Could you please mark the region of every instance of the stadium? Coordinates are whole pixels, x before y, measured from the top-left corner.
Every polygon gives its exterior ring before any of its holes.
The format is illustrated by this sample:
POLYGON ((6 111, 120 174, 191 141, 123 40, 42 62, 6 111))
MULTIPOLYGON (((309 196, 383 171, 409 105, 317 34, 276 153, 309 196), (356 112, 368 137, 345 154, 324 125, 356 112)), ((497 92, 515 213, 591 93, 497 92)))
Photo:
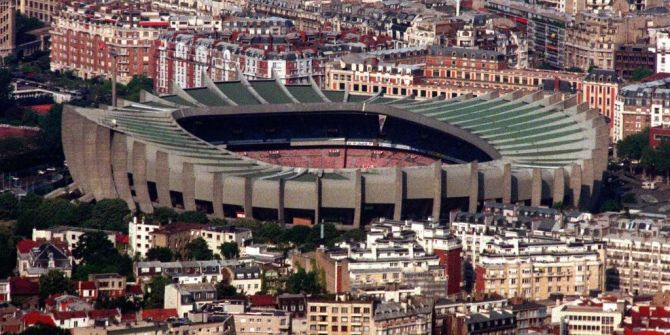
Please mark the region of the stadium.
POLYGON ((205 77, 205 87, 190 89, 175 89, 172 95, 158 96, 143 92, 140 103, 121 101, 119 107, 89 108, 66 106, 63 117, 63 146, 73 179, 87 199, 121 198, 132 208, 149 213, 158 207, 205 211, 214 217, 243 217, 299 224, 334 222, 344 227, 357 227, 379 217, 398 219, 446 219, 453 209, 476 211, 483 201, 523 202, 532 205, 550 205, 557 202, 588 208, 594 197, 607 162, 608 126, 598 113, 577 102, 576 98, 547 92, 471 95, 447 99, 441 96, 418 101, 411 97, 392 99, 382 95, 366 96, 319 89, 313 81, 306 85, 284 85, 275 80, 214 82, 205 77))

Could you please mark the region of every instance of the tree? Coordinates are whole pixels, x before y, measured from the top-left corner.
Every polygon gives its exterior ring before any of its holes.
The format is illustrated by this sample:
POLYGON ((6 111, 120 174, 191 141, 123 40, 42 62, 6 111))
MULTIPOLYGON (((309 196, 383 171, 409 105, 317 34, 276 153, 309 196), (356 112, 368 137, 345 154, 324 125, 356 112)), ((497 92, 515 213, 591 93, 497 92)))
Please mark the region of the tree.
POLYGON ((341 235, 338 239, 338 240, 343 241, 352 241, 359 242, 365 240, 365 235, 366 237, 365 231, 361 229, 350 229, 352 230, 348 230, 341 235))
POLYGON ((9 192, 5 192, 0 194, 0 220, 15 219, 18 211, 18 200, 13 193, 9 192))
POLYGON ((226 242, 222 244, 221 244, 219 248, 221 253, 226 259, 230 259, 239 257, 239 248, 236 242, 226 242))
POLYGON ((634 81, 640 81, 645 78, 653 74, 653 71, 647 68, 642 67, 634 68, 631 78, 634 81))
POLYGON ((314 294, 322 294, 325 290, 319 282, 317 274, 313 271, 311 272, 307 272, 302 268, 300 268, 288 278, 286 282, 286 292, 295 294, 299 293, 314 294))
POLYGON ((126 90, 123 95, 123 98, 133 101, 139 101, 140 95, 140 91, 144 90, 149 92, 153 90, 153 80, 145 76, 139 76, 135 75, 131 80, 126 87, 126 90))
POLYGON ((173 254, 173 253, 169 248, 165 247, 153 247, 147 251, 147 255, 146 256, 147 260, 152 261, 168 262, 172 260, 174 255, 173 254))
POLYGON ((282 242, 289 242, 295 245, 300 245, 304 244, 309 236, 311 229, 309 226, 299 225, 295 225, 290 228, 283 231, 282 238, 281 237, 282 242))
POLYGON ((3 252, 0 252, 0 278, 6 278, 12 275, 14 271, 16 264, 16 258, 15 237, 11 235, 11 233, 6 232, 2 232, 0 235, 0 250, 3 252))
POLYGON ((187 254, 189 259, 198 260, 213 260, 213 252, 209 249, 206 241, 202 237, 198 237, 190 242, 186 246, 187 254))
POLYGON ((209 223, 209 225, 214 226, 227 226, 228 224, 227 220, 219 218, 213 218, 209 223))
POLYGON ((11 84, 12 76, 11 72, 8 69, 4 68, 0 70, 0 107, 1 105, 0 111, 4 112, 1 116, 5 117, 5 114, 10 108, 14 106, 15 102, 12 96, 12 88, 11 84))
POLYGON ((666 183, 670 184, 670 143, 666 142, 663 142, 656 148, 655 153, 656 151, 655 160, 655 168, 658 173, 664 173, 666 177, 666 183))
POLYGON ((128 226, 126 219, 130 212, 125 201, 118 199, 103 199, 96 203, 93 208, 91 214, 91 220, 94 224, 93 228, 127 232, 128 226))
POLYGON ((603 203, 600 208, 601 213, 602 212, 618 212, 621 210, 621 206, 619 202, 614 199, 608 199, 603 202, 603 203))
POLYGON ((176 221, 179 215, 174 209, 166 207, 159 207, 154 209, 153 213, 147 216, 148 221, 157 222, 161 224, 167 224, 176 221))
POLYGON ((648 173, 655 170, 656 160, 656 155, 655 151, 651 148, 649 147, 645 147, 642 152, 640 159, 640 166, 644 169, 646 173, 648 173))
POLYGON ((41 147, 45 148, 47 152, 51 154, 50 159, 55 163, 59 163, 63 161, 64 157, 62 146, 61 133, 61 128, 62 112, 63 106, 60 104, 55 104, 47 114, 39 120, 40 132, 38 136, 38 141, 41 147))
POLYGON ((72 253, 74 257, 81 260, 86 263, 101 264, 108 264, 118 253, 111 241, 109 241, 108 236, 102 232, 97 231, 83 234, 80 238, 72 253))
POLYGON ((156 308, 164 308, 164 298, 165 286, 169 284, 169 279, 165 277, 161 276, 154 276, 151 280, 147 285, 145 289, 145 295, 143 300, 143 304, 145 309, 156 308))
POLYGON ((179 215, 177 220, 181 222, 190 223, 197 223, 204 224, 208 222, 208 220, 206 214, 202 212, 196 211, 185 211, 179 215))
POLYGON ((617 143, 616 147, 618 156, 623 159, 631 160, 640 160, 644 149, 649 146, 649 131, 650 130, 646 129, 639 133, 633 134, 628 136, 617 143))
POLYGON ((227 283, 223 282, 219 282, 216 286, 217 298, 218 299, 233 297, 237 295, 237 289, 233 286, 227 283))
POLYGON ((23 236, 31 236, 33 228, 43 229, 56 226, 65 225, 76 225, 78 217, 77 212, 77 207, 64 199, 57 198, 53 199, 47 199, 41 202, 37 208, 28 212, 24 212, 19 216, 17 224, 17 233, 23 236))
POLYGON ((66 277, 62 271, 58 270, 50 270, 47 274, 40 276, 39 282, 40 294, 40 299, 42 302, 48 297, 53 294, 62 293, 69 293, 73 291, 72 283, 69 278, 66 277))
POLYGON ((65 329, 48 325, 37 324, 33 326, 29 327, 22 331, 19 335, 69 335, 70 331, 65 329))

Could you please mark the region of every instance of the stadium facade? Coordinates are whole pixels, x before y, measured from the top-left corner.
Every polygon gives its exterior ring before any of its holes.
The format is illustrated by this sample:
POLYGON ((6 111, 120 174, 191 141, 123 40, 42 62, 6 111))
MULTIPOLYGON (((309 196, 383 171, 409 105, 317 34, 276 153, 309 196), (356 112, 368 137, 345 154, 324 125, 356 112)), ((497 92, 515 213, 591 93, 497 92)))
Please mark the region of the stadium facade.
POLYGON ((186 210, 203 210, 216 217, 247 217, 291 223, 334 221, 356 227, 378 216, 396 219, 417 218, 446 218, 452 209, 464 209, 474 212, 482 201, 525 202, 532 205, 548 205, 557 202, 589 206, 607 163, 608 126, 598 113, 576 99, 548 92, 471 95, 445 100, 440 97, 426 100, 390 99, 380 96, 361 96, 339 91, 322 91, 314 83, 303 85, 284 85, 274 80, 249 81, 242 79, 234 82, 206 82, 206 87, 184 90, 176 88, 174 94, 160 97, 144 92, 140 103, 122 102, 120 107, 90 108, 66 106, 63 117, 63 145, 71 173, 78 187, 91 199, 121 198, 132 208, 151 213, 155 207, 173 207, 186 210))

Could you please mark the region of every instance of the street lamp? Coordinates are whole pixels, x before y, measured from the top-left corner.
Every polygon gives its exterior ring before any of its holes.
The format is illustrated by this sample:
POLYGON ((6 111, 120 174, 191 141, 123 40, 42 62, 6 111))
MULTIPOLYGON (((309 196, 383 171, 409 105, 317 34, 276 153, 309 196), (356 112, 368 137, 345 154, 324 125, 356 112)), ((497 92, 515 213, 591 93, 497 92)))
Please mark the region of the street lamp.
POLYGON ((112 47, 113 48, 109 48, 109 54, 112 59, 112 105, 113 107, 117 107, 117 101, 116 97, 117 93, 116 91, 117 73, 117 61, 118 53, 116 49, 112 47))

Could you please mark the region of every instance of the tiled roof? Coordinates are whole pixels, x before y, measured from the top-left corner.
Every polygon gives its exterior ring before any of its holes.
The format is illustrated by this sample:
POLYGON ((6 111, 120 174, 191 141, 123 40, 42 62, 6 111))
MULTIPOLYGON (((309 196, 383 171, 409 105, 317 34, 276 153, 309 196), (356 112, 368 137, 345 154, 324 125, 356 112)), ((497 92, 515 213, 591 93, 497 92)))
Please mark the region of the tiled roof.
POLYGON ((12 295, 21 295, 19 296, 28 295, 39 295, 39 283, 35 281, 31 281, 31 280, 27 278, 17 277, 12 277, 9 279, 10 287, 10 291, 12 295))
POLYGON ((258 294, 249 297, 250 304, 254 307, 265 307, 274 306, 276 305, 276 301, 274 296, 270 295, 264 295, 258 294))
POLYGON ((31 250, 39 245, 39 243, 35 241, 28 239, 18 241, 16 247, 18 252, 21 253, 29 253, 31 250))
POLYGON ((94 319, 103 319, 116 318, 120 316, 120 312, 116 309, 100 309, 96 310, 93 310, 88 313, 89 318, 94 319))
POLYGON ((39 324, 51 326, 55 326, 54 320, 48 315, 35 311, 25 314, 22 318, 23 323, 27 327, 33 325, 37 325, 39 324))
POLYGON ((142 311, 142 320, 147 320, 151 319, 153 321, 165 321, 170 318, 174 318, 178 317, 177 310, 175 309, 146 309, 142 311))
POLYGON ((66 320, 76 318, 85 318, 87 317, 86 312, 80 311, 75 311, 73 312, 57 312, 53 313, 53 316, 54 320, 66 320))

